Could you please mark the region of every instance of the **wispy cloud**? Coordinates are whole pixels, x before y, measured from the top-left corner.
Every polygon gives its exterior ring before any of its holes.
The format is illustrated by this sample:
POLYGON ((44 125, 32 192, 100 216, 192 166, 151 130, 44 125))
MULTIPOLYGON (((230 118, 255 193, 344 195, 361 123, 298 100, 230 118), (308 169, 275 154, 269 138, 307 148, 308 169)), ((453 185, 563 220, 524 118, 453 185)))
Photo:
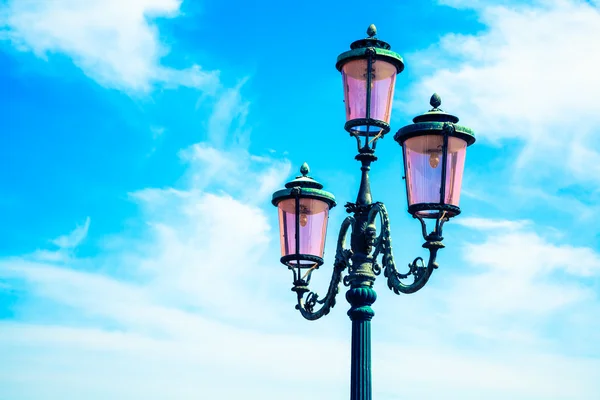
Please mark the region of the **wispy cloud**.
POLYGON ((60 236, 51 242, 62 249, 72 249, 78 246, 87 236, 90 224, 90 219, 88 216, 82 226, 78 226, 71 232, 69 234, 60 236))
MULTIPOLYGON (((264 262, 264 253, 272 247, 273 233, 264 210, 250 202, 236 199, 222 190, 232 183, 241 199, 255 195, 255 180, 278 185, 289 170, 287 163, 262 157, 257 159, 239 152, 231 154, 201 145, 195 145, 206 157, 189 157, 190 167, 199 173, 215 159, 237 160, 239 169, 221 169, 201 186, 193 186, 194 180, 189 180, 184 188, 146 189, 131 195, 139 205, 146 228, 132 237, 121 233, 107 251, 91 259, 70 258, 52 262, 25 255, 0 260, 0 277, 14 290, 26 292, 28 303, 21 306, 15 321, 0 323, 1 352, 12 366, 10 371, 0 366, 0 374, 15 384, 0 384, 0 396, 24 397, 64 398, 66 387, 86 398, 163 398, 176 394, 178 398, 194 398, 200 390, 216 398, 241 395, 236 385, 247 381, 244 391, 266 392, 267 383, 257 378, 268 376, 279 381, 278 385, 269 384, 269 395, 281 398, 297 378, 297 362, 307 365, 317 362, 310 370, 320 376, 312 381, 333 390, 329 379, 345 379, 345 361, 331 362, 344 344, 324 337, 317 343, 312 339, 291 331, 278 317, 283 306, 293 312, 293 298, 284 306, 272 288, 277 282, 288 278, 287 274, 273 275, 271 262, 264 262), (312 352, 288 358, 289 343, 318 351, 318 358, 312 352), (50 360, 64 366, 58 373, 48 369, 50 360), (232 388, 226 383, 234 377, 237 383, 232 388), (280 171, 279 179, 273 177, 273 167, 280 171), (156 384, 144 384, 152 375, 156 384), (270 334, 267 326, 276 327, 270 334), (194 369, 194 374, 181 373, 194 369)), ((82 240, 87 224, 60 238, 60 244, 73 247, 82 240)), ((299 393, 286 398, 305 398, 299 393)))
MULTIPOLYGON (((348 333, 344 312, 310 325, 293 313, 293 296, 285 297, 280 288, 289 286, 289 275, 276 266, 273 271, 276 234, 263 207, 243 199, 254 193, 257 180, 280 186, 285 174, 273 177, 272 168, 283 169, 280 161, 221 151, 200 143, 189 149, 190 168, 196 175, 216 160, 229 167, 214 172, 211 179, 195 187, 193 178, 180 188, 147 189, 131 194, 142 210, 141 219, 146 228, 134 237, 119 233, 117 243, 93 259, 70 259, 58 264, 23 256, 0 260, 0 277, 14 289, 28 292, 27 303, 22 304, 16 321, 0 323, 0 349, 8 362, 0 364, 0 372, 10 383, 0 385, 0 394, 15 398, 44 396, 49 399, 64 397, 66 388, 87 398, 161 398, 175 393, 181 399, 197 397, 198 389, 217 398, 242 394, 235 388, 245 382, 245 395, 297 399, 324 396, 342 399, 348 394, 338 388, 347 382, 348 360, 348 343, 337 336, 348 333), (311 385, 298 393, 285 394, 297 380, 298 364, 312 371, 311 385), (306 333, 319 331, 318 338, 306 333)), ((398 370, 404 381, 413 383, 407 391, 413 397, 436 397, 461 398, 478 393, 487 398, 545 398, 551 395, 583 397, 600 391, 592 371, 600 367, 598 361, 563 355, 554 349, 554 340, 543 335, 543 326, 562 318, 564 311, 580 319, 572 324, 579 329, 563 334, 560 340, 570 340, 583 333, 593 339, 594 322, 588 308, 599 305, 593 291, 579 285, 577 279, 600 274, 600 256, 589 248, 559 245, 534 233, 536 225, 523 221, 464 218, 462 225, 478 232, 479 240, 462 246, 462 268, 443 265, 432 281, 446 277, 443 287, 433 284, 417 296, 404 296, 402 318, 411 321, 410 327, 396 319, 398 302, 378 301, 378 326, 382 336, 374 343, 376 394, 389 399, 396 395, 398 370), (422 371, 439 371, 433 388, 430 372, 423 377, 422 371), (548 386, 547 376, 555 374, 552 386, 548 386), (441 269, 455 271, 450 278, 441 269), (415 360, 408 366, 399 360, 415 360)))
POLYGON ((235 147, 228 151, 222 151, 203 143, 197 143, 185 149, 180 152, 180 157, 189 163, 190 167, 186 172, 185 179, 190 186, 201 189, 211 184, 231 194, 237 198, 242 198, 247 202, 254 204, 260 204, 269 199, 271 194, 280 186, 282 181, 289 175, 291 166, 288 161, 275 160, 265 157, 257 158, 252 156, 245 148, 235 147), (262 173, 258 176, 254 171, 254 166, 260 166, 262 173), (256 182, 248 189, 248 182, 256 182))
POLYGON ((65 262, 73 257, 75 249, 85 240, 88 235, 91 220, 88 216, 83 225, 78 225, 69 233, 58 237, 50 241, 57 248, 51 249, 38 249, 30 256, 38 261, 60 263, 65 262))
MULTIPOLYGON (((600 276, 600 255, 591 248, 557 243, 543 236, 544 228, 531 222, 476 219, 467 219, 462 225, 483 232, 483 237, 478 241, 463 244, 463 257, 468 267, 468 274, 455 276, 451 285, 442 292, 447 302, 448 317, 458 329, 472 329, 471 334, 477 336, 479 332, 493 332, 497 335, 517 327, 529 329, 537 336, 545 329, 544 325, 555 319, 561 319, 562 312, 581 313, 588 321, 588 325, 594 322, 586 306, 592 304, 598 305, 598 295, 584 283, 585 278, 600 276)), ((539 335, 535 343, 543 343, 539 335)))
MULTIPOLYGON (((148 187, 129 194, 139 210, 134 229, 102 238, 90 236, 90 219, 32 254, 18 254, 0 259, 0 291, 16 301, 5 306, 12 318, 0 321, 0 397, 12 399, 41 398, 130 399, 199 398, 249 398, 303 400, 307 398, 348 399, 349 324, 341 291, 336 309, 325 319, 309 324, 295 312, 288 271, 278 263, 277 216, 268 198, 290 175, 289 161, 248 152, 248 101, 241 95, 244 79, 235 88, 218 90, 212 116, 207 115, 208 141, 185 147, 179 154, 187 169, 179 181, 167 187, 148 187), (98 244, 99 254, 78 258, 76 250, 84 241, 98 244)), ((598 348, 600 333, 597 279, 600 275, 600 254, 590 246, 564 244, 547 234, 549 228, 530 217, 490 219, 460 216, 456 221, 455 248, 440 253, 440 267, 422 293, 399 297, 387 292, 381 275, 375 288, 380 292, 373 329, 374 396, 380 399, 411 398, 488 399, 597 398, 600 393, 598 348)), ((573 3, 554 3, 535 14, 531 8, 492 7, 479 3, 489 29, 474 37, 450 35, 440 45, 442 57, 453 55, 458 62, 424 81, 427 99, 433 90, 440 92, 456 113, 478 129, 487 142, 515 138, 528 145, 539 144, 540 154, 557 158, 559 144, 569 132, 559 129, 547 142, 541 127, 558 127, 564 120, 551 112, 561 100, 547 87, 538 100, 530 93, 543 87, 536 76, 505 85, 495 84, 498 74, 517 73, 518 62, 532 75, 541 65, 529 53, 530 39, 516 40, 530 29, 546 32, 554 21, 564 30, 582 17, 581 28, 591 35, 597 31, 573 3), (534 129, 531 137, 512 128, 517 126, 534 129), (480 117, 468 107, 479 104, 480 117), (539 117, 542 111, 550 114, 549 122, 539 117), (492 55, 487 46, 495 46, 499 53, 492 55), (519 112, 513 120, 506 117, 511 111, 519 112)), ((10 41, 42 56, 64 51, 87 74, 107 87, 142 93, 157 85, 187 85, 210 91, 217 75, 206 77, 197 67, 179 71, 159 64, 163 51, 152 19, 177 16, 180 1, 142 0, 118 4, 113 1, 61 1, 52 2, 14 1, 5 6, 10 41), (116 41, 105 59, 100 49, 116 41), (74 23, 82 37, 72 37, 74 23), (120 57, 134 64, 116 62, 120 57)), ((572 147, 570 170, 584 177, 586 149, 572 147)), ((525 151, 522 156, 522 166, 549 161, 525 151)), ((581 145, 592 127, 588 122, 572 138, 581 145)), ((313 283, 326 282, 328 263, 313 283)), ((594 118, 587 103, 578 116, 594 118)), ((152 131, 158 137, 171 128, 162 125, 152 131)), ((553 33, 549 37, 565 51, 566 45, 553 33)), ((559 78, 543 68, 544 79, 559 78)), ((494 197, 474 191, 470 198, 494 197)), ((573 94, 560 83, 563 95, 573 94)), ((581 85, 578 79, 569 76, 570 83, 581 85)))
MULTIPOLYGON (((14 284, 18 279, 44 304, 52 319, 29 315, 29 322, 4 322, 0 324, 0 349, 8 362, 0 364, 0 372, 13 383, 1 386, 0 393, 17 398, 43 396, 48 399, 61 398, 67 389, 91 399, 122 396, 156 399, 175 394, 180 398, 195 398, 199 389, 218 398, 243 394, 236 389, 243 383, 246 396, 300 399, 310 397, 347 398, 347 392, 338 388, 347 382, 348 359, 338 355, 348 353, 348 343, 330 334, 332 318, 319 322, 321 329, 292 314, 291 301, 283 301, 287 310, 280 309, 280 297, 263 285, 281 285, 284 275, 263 271, 242 243, 263 248, 268 244, 255 233, 246 231, 230 238, 224 258, 207 258, 205 251, 219 252, 222 246, 212 238, 229 235, 218 231, 239 227, 216 211, 213 205, 195 215, 185 214, 191 224, 210 228, 204 233, 191 231, 187 223, 168 218, 179 233, 170 232, 171 240, 155 239, 142 252, 134 241, 127 244, 134 249, 118 254, 122 267, 138 268, 157 267, 135 282, 96 273, 73 270, 77 263, 60 267, 15 258, 0 261, 0 275, 14 284), (315 375, 302 391, 285 394, 296 381, 299 362, 315 375), (228 320, 222 314, 228 304, 239 311, 260 318, 246 322, 240 315, 228 320), (236 257, 238 250, 251 257, 242 261, 253 270, 245 272, 236 257), (263 288, 258 291, 252 275, 259 275, 263 288), (199 220, 199 214, 214 214, 208 222, 199 220), (254 302, 252 298, 266 295, 269 301, 254 302), (318 338, 300 332, 319 330, 318 338), (61 306, 68 307, 68 313, 57 313, 61 306), (188 296, 195 293, 197 301, 190 303, 188 296), (34 381, 36 385, 14 384, 34 381)), ((599 360, 562 354, 553 349, 553 340, 543 336, 543 326, 563 317, 562 310, 582 317, 597 300, 587 289, 551 277, 558 269, 576 277, 600 271, 599 256, 589 249, 560 246, 536 237, 522 221, 478 221, 475 230, 509 226, 502 234, 485 233, 481 242, 464 247, 464 261, 479 272, 465 276, 456 275, 441 288, 430 287, 422 295, 403 297, 402 318, 412 321, 409 327, 384 314, 397 314, 397 303, 388 301, 378 304, 380 338, 374 342, 374 376, 377 396, 393 399, 398 393, 398 380, 411 383, 402 393, 410 398, 483 396, 491 399, 582 398, 600 391, 594 372, 600 367, 599 360), (585 269, 571 269, 571 259, 591 258, 585 269)), ((170 202, 163 209, 186 210, 189 205, 170 202)), ((233 204, 232 220, 240 220, 233 200, 223 205, 230 210, 233 204)), ((594 329, 592 316, 587 315, 583 328, 594 329)), ((565 334, 567 339, 579 334, 573 329, 565 334)), ((346 334, 348 322, 336 328, 346 334)), ((146 214, 146 218, 159 217, 156 211, 146 214)), ((202 199, 190 197, 192 204, 202 199)), ((241 226, 258 222, 244 221, 241 226)))
POLYGON ((136 94, 148 92, 157 84, 169 87, 182 86, 197 88, 207 92, 214 92, 219 86, 218 71, 205 71, 197 64, 184 69, 176 69, 161 64, 161 58, 168 53, 168 48, 162 44, 154 21, 158 18, 171 18, 179 15, 180 0, 139 0, 123 2, 116 0, 89 0, 85 1, 69 0, 40 1, 32 0, 10 0, 0 10, 0 24, 5 30, 4 38, 9 40, 20 50, 34 52, 38 57, 47 58, 53 53, 64 53, 87 75, 103 86, 136 94))
POLYGON ((512 166, 520 176, 527 170, 527 182, 551 176, 554 182, 559 185, 575 179, 581 182, 598 181, 600 149, 592 139, 600 123, 596 107, 596 94, 600 89, 600 81, 591 78, 600 67, 600 57, 588 50, 596 47, 596 38, 600 36, 600 12, 596 6, 582 1, 563 1, 535 2, 531 4, 498 2, 450 1, 451 5, 475 8, 485 29, 475 34, 447 34, 433 48, 412 55, 413 62, 420 64, 423 71, 432 71, 413 86, 413 99, 420 99, 406 106, 422 112, 424 100, 434 92, 440 93, 448 110, 456 114, 479 134, 480 140, 490 143, 501 143, 508 139, 519 139, 524 145, 512 166))
POLYGON ((483 218, 469 217, 463 217, 452 222, 472 229, 483 230, 487 231, 496 229, 503 230, 511 230, 509 231, 519 230, 531 223, 531 221, 522 221, 500 220, 487 219, 483 218))
POLYGON ((235 87, 225 90, 219 97, 213 107, 213 111, 208 122, 208 128, 209 138, 212 144, 221 147, 227 142, 238 145, 247 146, 249 139, 250 131, 246 124, 246 120, 248 113, 250 103, 241 96, 241 89, 248 79, 247 77, 238 83, 235 87))

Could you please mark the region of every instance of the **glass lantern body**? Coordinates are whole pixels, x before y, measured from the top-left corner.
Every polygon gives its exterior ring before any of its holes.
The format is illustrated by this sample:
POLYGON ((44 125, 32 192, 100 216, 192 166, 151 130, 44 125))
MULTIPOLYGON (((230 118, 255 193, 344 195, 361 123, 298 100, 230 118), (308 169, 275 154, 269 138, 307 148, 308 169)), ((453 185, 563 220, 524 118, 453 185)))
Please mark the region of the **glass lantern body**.
MULTIPOLYGON (((280 201, 277 205, 279 212, 280 235, 282 256, 288 256, 297 254, 304 255, 310 255, 322 258, 323 257, 329 210, 329 206, 325 201, 309 198, 291 198, 280 201), (296 202, 299 201, 299 213, 297 222, 297 213, 296 202), (296 237, 298 237, 298 243, 296 243, 296 237)), ((310 267, 314 265, 315 261, 305 260, 300 260, 298 266, 298 260, 290 260, 289 264, 299 267, 310 267)))
MULTIPOLYGON (((405 175, 409 207, 416 204, 447 204, 459 207, 460 194, 466 154, 467 142, 461 138, 453 137, 448 137, 448 148, 446 160, 445 182, 442 182, 443 168, 443 151, 444 135, 424 135, 410 138, 403 143, 405 166, 405 175)), ((437 210, 424 210, 417 213, 422 217, 435 217, 439 214, 437 210)))
MULTIPOLYGON (((342 76, 344 88, 344 98, 346 109, 346 121, 369 118, 382 121, 389 124, 391 113, 391 108, 397 71, 397 66, 383 60, 372 59, 370 71, 368 59, 358 59, 347 62, 342 68, 342 76)), ((362 135, 379 132, 381 128, 365 124, 353 127, 353 131, 362 135)))

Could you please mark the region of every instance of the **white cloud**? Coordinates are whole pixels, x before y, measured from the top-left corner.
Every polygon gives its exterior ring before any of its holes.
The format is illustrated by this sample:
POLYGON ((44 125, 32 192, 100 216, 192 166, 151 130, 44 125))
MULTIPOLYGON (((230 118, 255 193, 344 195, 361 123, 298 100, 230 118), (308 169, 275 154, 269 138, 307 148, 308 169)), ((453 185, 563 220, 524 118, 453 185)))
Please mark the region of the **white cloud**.
MULTIPOLYGON (((326 340, 316 344, 311 338, 294 335, 265 335, 250 331, 242 331, 218 324, 211 324, 196 317, 190 325, 175 328, 188 334, 183 338, 159 337, 154 339, 148 335, 124 331, 110 331, 86 328, 72 328, 6 323, 0 324, 1 349, 5 361, 0 367, 1 374, 9 380, 0 389, 0 393, 13 399, 28 398, 60 399, 72 396, 89 399, 124 398, 135 399, 198 398, 198 393, 215 398, 248 397, 262 392, 261 397, 303 399, 306 392, 286 393, 297 381, 299 364, 309 366, 312 373, 311 381, 317 388, 324 386, 329 392, 338 391, 336 398, 343 399, 346 393, 339 393, 343 361, 335 361, 335 354, 341 351, 340 344, 326 340), (294 349, 293 342, 300 348, 319 348, 317 356, 307 353, 290 356, 294 349)), ((175 321, 155 318, 167 327, 175 321)))
MULTIPOLYGON (((525 373, 531 388, 536 387, 529 380, 535 367, 531 360, 562 355, 572 357, 573 368, 578 362, 578 355, 588 355, 593 359, 599 355, 594 343, 599 340, 597 316, 599 303, 597 279, 600 275, 600 254, 592 248, 561 243, 565 238, 553 239, 545 227, 531 222, 474 218, 466 222, 457 235, 464 239, 457 250, 459 255, 453 257, 451 247, 438 254, 439 269, 435 271, 427 287, 416 295, 402 297, 402 321, 412 321, 396 333, 397 341, 425 347, 435 345, 443 352, 454 351, 459 347, 464 354, 482 355, 514 358, 527 353, 522 361, 514 360, 506 366, 531 370, 525 373), (564 348, 565 343, 577 342, 577 350, 564 348), (518 366, 521 362, 526 363, 530 367, 518 366)), ((398 312, 398 306, 392 298, 391 303, 377 302, 378 315, 392 319, 398 312)), ((392 324, 378 320, 388 332, 396 328, 392 324)), ((515 392, 527 399, 526 391, 519 389, 515 392)), ((573 382, 565 379, 562 384, 570 387, 573 382)), ((493 362, 494 368, 501 367, 502 361, 493 362)), ((593 398, 588 392, 588 397, 581 395, 574 398, 593 398)), ((588 385, 591 381, 581 380, 581 384, 588 385)), ((596 386, 593 393, 600 393, 600 388, 596 386)), ((543 380, 545 372, 538 377, 543 380)), ((387 294, 379 293, 382 298, 387 294)))
MULTIPOLYGON (((508 339, 513 347, 545 346, 554 341, 561 343, 568 339, 559 335, 555 336, 547 332, 549 324, 563 320, 563 314, 576 315, 587 322, 583 325, 592 330, 595 316, 590 313, 589 305, 598 305, 598 296, 590 285, 590 277, 600 276, 600 255, 591 248, 552 243, 537 233, 542 227, 517 221, 477 220, 476 224, 466 223, 465 226, 485 233, 482 240, 463 244, 463 258, 467 266, 467 273, 457 273, 433 296, 439 301, 444 301, 443 313, 449 325, 447 332, 462 332, 476 339, 488 341, 492 340, 503 346, 508 339)), ((577 334, 574 329, 567 336, 577 334)))
MULTIPOLYGON (((373 370, 379 371, 377 383, 380 392, 377 398, 394 399, 431 399, 435 398, 454 399, 591 399, 599 392, 600 388, 596 381, 594 369, 600 366, 598 360, 583 360, 557 355, 540 355, 526 350, 520 353, 491 348, 486 348, 487 357, 482 357, 479 349, 475 350, 469 346, 451 349, 446 346, 437 346, 423 347, 411 345, 402 345, 396 342, 375 343, 374 351, 379 355, 373 370)), ((446 341, 451 339, 446 335, 446 341)))
POLYGON ((579 1, 555 1, 526 4, 460 1, 459 6, 476 8, 485 30, 473 35, 447 34, 432 49, 412 55, 412 60, 417 66, 431 72, 413 86, 412 109, 422 111, 426 99, 435 91, 442 96, 444 109, 459 116, 465 124, 475 129, 480 140, 496 143, 509 139, 518 139, 524 143, 524 147, 512 166, 517 176, 529 183, 538 179, 552 177, 552 185, 559 185, 577 179, 582 182, 598 181, 600 176, 599 147, 593 138, 600 123, 595 98, 600 89, 600 81, 594 77, 600 66, 600 54, 589 50, 596 47, 596 40, 600 35, 600 12, 594 5, 579 1))
MULTIPOLYGON (((0 277, 12 287, 29 293, 29 303, 22 303, 19 314, 26 321, 0 323, 0 350, 6 362, 0 364, 0 398, 61 398, 73 393, 86 398, 161 398, 176 393, 177 398, 195 398, 200 389, 216 398, 235 396, 261 393, 262 398, 304 399, 308 397, 346 398, 349 366, 349 327, 342 295, 332 316, 313 324, 305 322, 293 309, 293 295, 288 289, 290 275, 277 263, 277 238, 264 208, 266 197, 255 203, 240 200, 255 193, 255 182, 265 181, 278 187, 289 170, 278 161, 237 152, 229 153, 198 144, 187 150, 192 177, 214 162, 225 167, 213 173, 211 181, 196 187, 191 178, 183 188, 148 189, 132 194, 141 208, 147 228, 141 237, 119 234, 120 244, 92 260, 72 258, 59 264, 21 257, 0 260, 0 277), (285 392, 297 382, 299 371, 310 375, 311 385, 292 393, 285 392), (272 168, 285 169, 279 177, 272 177, 272 168), (212 191, 215 181, 219 190, 212 191)), ((417 295, 402 297, 402 320, 410 321, 409 326, 385 315, 390 308, 398 316, 397 302, 376 302, 378 315, 373 326, 380 338, 374 341, 374 379, 376 395, 387 400, 398 397, 398 382, 411 382, 403 393, 411 398, 465 398, 472 397, 529 399, 572 395, 580 399, 600 392, 591 370, 599 367, 598 362, 554 353, 535 325, 556 317, 564 309, 576 316, 579 305, 596 301, 593 295, 569 281, 559 285, 551 274, 562 271, 573 279, 599 273, 600 259, 591 249, 558 246, 531 233, 531 222, 474 218, 463 224, 484 234, 481 243, 464 246, 464 261, 475 272, 465 276, 458 269, 442 288, 433 285, 417 295), (478 345, 461 349, 460 336, 478 345), (556 372, 553 385, 548 386, 547 379, 556 372), (487 234, 499 227, 501 235, 487 234), (398 360, 411 359, 410 366, 398 360), (584 262, 572 265, 574 258, 584 262)), ((584 314, 583 327, 590 325, 584 314)))
POLYGON ((290 277, 275 258, 262 256, 269 249, 278 248, 271 242, 278 237, 271 229, 265 211, 253 204, 265 202, 263 187, 252 202, 241 201, 222 191, 235 186, 239 198, 256 196, 255 181, 264 183, 265 188, 280 184, 289 167, 287 162, 254 157, 237 150, 230 154, 204 145, 195 145, 187 151, 195 155, 187 159, 194 173, 201 173, 212 161, 221 160, 226 164, 238 160, 237 168, 223 168, 200 186, 193 186, 194 180, 187 180, 184 188, 146 189, 131 195, 140 205, 147 228, 140 237, 121 234, 108 252, 92 259, 63 259, 52 263, 26 256, 0 260, 0 277, 13 288, 27 293, 28 303, 21 303, 18 316, 28 323, 8 322, 0 324, 0 349, 11 369, 0 368, 0 397, 21 398, 42 396, 51 399, 74 395, 87 398, 196 398, 199 391, 215 398, 248 395, 249 391, 264 393, 274 398, 304 399, 305 393, 284 394, 297 380, 298 364, 304 365, 313 376, 310 382, 341 399, 347 397, 337 389, 346 379, 347 361, 335 356, 345 350, 344 344, 326 337, 316 340, 290 328, 296 325, 308 327, 293 311, 294 297, 289 295, 286 302, 279 301, 282 281, 287 296, 290 277), (283 308, 295 323, 283 322, 280 317, 283 308), (301 349, 312 349, 302 354, 293 354, 301 349), (217 193, 208 190, 216 183, 217 193), (272 173, 275 167, 279 173, 279 179, 272 173))
POLYGON ((83 225, 78 225, 69 233, 58 237, 50 241, 54 245, 59 248, 54 250, 42 249, 38 249, 30 255, 33 259, 44 262, 62 263, 67 261, 73 257, 75 249, 87 238, 91 220, 88 216, 83 225))
POLYGON ((575 276, 592 276, 600 273, 600 258, 591 248, 575 247, 568 245, 556 245, 549 243, 534 232, 521 231, 519 232, 491 234, 485 244, 473 244, 467 245, 467 259, 473 264, 479 263, 492 268, 513 270, 524 276, 534 275, 538 273, 548 273, 560 268, 575 276))
POLYGON ((180 157, 190 163, 190 167, 186 173, 185 180, 191 187, 202 189, 211 184, 247 202, 254 204, 263 204, 270 197, 273 192, 282 186, 281 182, 289 175, 291 166, 288 161, 278 161, 263 157, 259 159, 251 155, 244 149, 239 147, 226 151, 221 151, 213 147, 200 143, 191 146, 180 152, 180 157), (253 170, 253 166, 260 166, 261 174, 256 174, 253 170), (249 186, 249 182, 255 183, 249 186))
MULTIPOLYGON (((241 146, 228 146, 234 140, 219 127, 237 118, 239 125, 226 125, 244 135, 247 104, 239 95, 239 87, 222 98, 209 125, 212 142, 193 145, 179 153, 190 168, 177 187, 144 189, 130 195, 141 209, 142 232, 120 233, 109 239, 104 253, 91 259, 40 257, 42 250, 34 255, 0 259, 0 278, 27 297, 18 299, 15 316, 25 322, 0 322, 0 396, 13 399, 40 398, 133 399, 198 398, 198 392, 209 398, 261 398, 265 399, 348 398, 350 329, 341 292, 334 313, 315 323, 306 323, 293 309, 294 294, 289 291, 290 275, 279 263, 275 213, 268 197, 290 173, 289 162, 251 155, 241 146)), ((598 305, 597 296, 581 281, 599 273, 600 258, 591 248, 559 245, 535 232, 534 222, 461 217, 457 222, 476 231, 480 241, 462 246, 463 257, 456 263, 440 260, 442 266, 422 293, 375 303, 373 371, 375 397, 380 399, 411 398, 484 398, 489 399, 596 398, 600 392, 596 371, 600 368, 598 360, 570 353, 575 337, 595 338, 594 314, 586 307, 598 305), (562 322, 563 313, 579 318, 579 329, 560 336, 546 330, 546 323, 562 322)), ((84 237, 81 226, 58 242, 76 247, 84 237)), ((597 341, 586 340, 583 345, 588 354, 597 341)), ((386 290, 380 276, 376 290, 386 290)))
POLYGON ((5 26, 5 39, 10 39, 17 48, 24 51, 31 50, 39 57, 46 58, 53 53, 64 53, 88 76, 104 86, 132 93, 145 93, 150 91, 154 84, 162 84, 168 87, 183 86, 197 88, 213 93, 219 86, 218 71, 206 72, 196 65, 180 70, 161 65, 161 57, 167 54, 168 50, 160 41, 157 26, 151 22, 157 18, 172 18, 179 14, 180 0, 132 0, 124 2, 117 0, 58 0, 48 1, 26 0, 11 0, 4 6, 0 14, 0 24, 5 26))
POLYGON ((462 217, 452 222, 453 223, 471 228, 471 229, 484 230, 500 229, 503 230, 518 230, 523 228, 531 223, 530 221, 519 221, 501 220, 497 220, 473 217, 462 217))
POLYGON ((52 239, 52 243, 62 249, 72 249, 78 246, 87 236, 91 220, 88 216, 82 226, 77 226, 73 231, 66 235, 63 235, 53 240, 52 239))
POLYGON ((245 125, 249 109, 249 102, 243 99, 240 92, 247 79, 247 77, 239 82, 235 87, 228 89, 223 93, 215 104, 210 118, 208 122, 208 126, 209 138, 212 143, 221 147, 227 139, 243 146, 247 144, 250 132, 245 125))

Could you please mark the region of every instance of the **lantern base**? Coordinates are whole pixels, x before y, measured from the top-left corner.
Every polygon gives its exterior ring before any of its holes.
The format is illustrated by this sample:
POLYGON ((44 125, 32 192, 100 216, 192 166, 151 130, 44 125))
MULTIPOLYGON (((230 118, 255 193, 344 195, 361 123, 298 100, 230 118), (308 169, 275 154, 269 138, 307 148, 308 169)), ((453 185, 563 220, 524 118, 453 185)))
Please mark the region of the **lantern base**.
POLYGON ((390 127, 388 123, 384 121, 376 119, 370 118, 361 118, 357 119, 354 119, 347 121, 344 127, 346 131, 353 135, 374 137, 377 136, 382 136, 386 134, 390 131, 390 127))
POLYGON ((443 216, 451 218, 460 214, 461 212, 460 208, 457 206, 449 204, 429 203, 420 203, 414 204, 408 206, 408 212, 416 218, 417 216, 422 218, 437 219, 443 216))
POLYGON ((317 268, 323 264, 323 258, 314 255, 308 254, 292 254, 281 257, 280 262, 290 268, 317 268))

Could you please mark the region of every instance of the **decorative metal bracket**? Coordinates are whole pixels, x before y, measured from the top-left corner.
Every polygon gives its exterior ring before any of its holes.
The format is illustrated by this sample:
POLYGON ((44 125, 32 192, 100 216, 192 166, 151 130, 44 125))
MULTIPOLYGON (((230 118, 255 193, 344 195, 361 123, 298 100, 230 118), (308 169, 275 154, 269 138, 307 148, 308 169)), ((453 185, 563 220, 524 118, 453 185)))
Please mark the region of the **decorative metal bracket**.
MULTIPOLYGON (((420 220, 422 227, 423 236, 426 241, 422 246, 429 250, 429 259, 426 266, 422 257, 415 258, 412 263, 408 263, 409 271, 406 273, 399 273, 396 268, 392 252, 389 216, 383 203, 374 203, 369 214, 368 221, 372 231, 375 229, 375 220, 378 214, 381 222, 381 232, 375 241, 375 250, 373 254, 374 261, 380 253, 382 256, 382 267, 384 270, 384 275, 387 279, 388 287, 397 294, 408 294, 413 293, 421 289, 428 281, 434 269, 438 268, 436 261, 437 251, 445 246, 442 243, 443 238, 441 235, 443 225, 447 218, 444 214, 436 220, 436 225, 434 231, 427 235, 425 221, 419 216, 414 217, 420 220), (411 274, 414 278, 413 283, 407 284, 401 281, 410 278, 411 274)), ((374 270, 380 269, 379 268, 374 266, 374 270)))
MULTIPOLYGON (((442 228, 448 218, 444 212, 436 220, 434 230, 428 235, 424 219, 418 215, 414 216, 420 221, 425 242, 422 247, 429 250, 429 258, 426 265, 422 257, 418 257, 408 264, 409 272, 401 273, 397 270, 392 252, 389 216, 383 203, 378 202, 370 205, 367 220, 367 224, 364 234, 368 236, 369 249, 373 249, 371 271, 375 275, 379 275, 382 269, 387 280, 388 287, 396 293, 411 294, 421 289, 428 281, 434 270, 438 268, 436 260, 438 250, 445 247, 442 242, 442 228), (381 233, 377 237, 375 222, 378 215, 381 223, 381 233), (403 281, 413 276, 413 282, 408 284, 403 281), (381 266, 377 263, 378 255, 382 255, 381 266)), ((333 272, 326 296, 320 300, 317 293, 310 291, 308 287, 312 273, 315 268, 311 268, 301 277, 294 270, 294 285, 292 290, 297 293, 298 302, 296 307, 304 318, 311 320, 316 320, 329 313, 336 303, 336 298, 344 271, 349 267, 350 275, 344 277, 344 283, 348 284, 347 279, 357 272, 351 269, 352 250, 345 248, 347 234, 350 228, 354 226, 355 220, 354 216, 349 216, 343 221, 339 234, 333 272), (315 311, 317 305, 321 306, 315 311)))
POLYGON ((293 291, 297 292, 298 302, 296 307, 300 312, 303 317, 309 320, 316 320, 329 313, 336 303, 336 296, 339 291, 339 285, 342 279, 342 274, 350 264, 350 259, 352 256, 352 251, 345 248, 346 238, 349 228, 354 224, 354 217, 348 216, 342 223, 339 234, 333 272, 326 296, 320 301, 318 294, 309 290, 308 285, 310 282, 310 278, 314 269, 310 269, 303 278, 295 275, 293 291), (322 305, 316 312, 314 309, 317 304, 322 305), (308 292, 305 299, 304 294, 308 292))

